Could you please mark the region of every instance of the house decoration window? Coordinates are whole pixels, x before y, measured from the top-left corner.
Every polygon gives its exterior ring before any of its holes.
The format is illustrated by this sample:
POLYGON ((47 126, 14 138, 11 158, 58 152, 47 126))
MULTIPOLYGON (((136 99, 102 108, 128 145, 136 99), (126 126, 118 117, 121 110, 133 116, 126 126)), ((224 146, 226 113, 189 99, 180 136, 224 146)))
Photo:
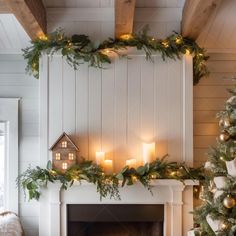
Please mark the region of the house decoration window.
POLYGON ((68 164, 64 162, 63 164, 62 162, 62 168, 63 170, 67 170, 68 166, 68 164))
POLYGON ((74 154, 73 153, 69 153, 68 156, 69 161, 70 160, 74 160, 74 154))
POLYGON ((61 160, 61 154, 60 153, 56 153, 56 160, 61 160))
POLYGON ((63 141, 61 144, 62 148, 67 148, 67 141, 63 141))

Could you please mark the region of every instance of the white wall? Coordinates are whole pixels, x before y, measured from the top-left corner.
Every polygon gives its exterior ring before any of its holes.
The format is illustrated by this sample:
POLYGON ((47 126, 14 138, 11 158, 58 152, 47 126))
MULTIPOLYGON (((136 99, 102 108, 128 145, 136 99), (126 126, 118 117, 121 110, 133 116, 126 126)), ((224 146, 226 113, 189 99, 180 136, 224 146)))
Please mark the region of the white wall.
POLYGON ((45 153, 63 132, 72 135, 80 150, 80 155, 87 159, 94 160, 96 151, 105 151, 107 159, 113 159, 116 171, 123 167, 127 159, 136 158, 139 165, 142 164, 142 142, 156 142, 156 156, 161 157, 169 153, 169 161, 185 161, 191 164, 192 160, 191 128, 192 124, 191 116, 192 112, 191 96, 192 80, 191 57, 185 65, 185 60, 168 60, 164 62, 160 55, 153 57, 154 63, 146 61, 145 56, 136 54, 128 59, 118 59, 104 69, 89 68, 87 64, 81 65, 76 73, 60 55, 42 59, 41 76, 42 89, 40 95, 44 99, 49 94, 48 101, 41 106, 41 114, 45 114, 49 110, 48 114, 41 119, 42 133, 41 138, 43 142, 42 150, 46 150, 41 157, 43 166, 48 160, 45 153), (189 147, 186 147, 185 132, 188 128, 189 147), (189 67, 189 74, 184 74, 189 67), (184 150, 190 150, 187 154, 184 150), (44 139, 48 140, 45 145, 44 139), (187 108, 189 113, 185 114, 187 108))
MULTIPOLYGON (((30 165, 34 166, 39 164, 39 85, 39 81, 25 74, 25 63, 20 55, 0 55, 0 97, 20 97, 20 107, 19 116, 20 114, 19 123, 19 164, 20 168, 19 173, 26 169, 30 165)), ((31 236, 38 235, 38 203, 34 202, 28 202, 24 200, 24 196, 22 192, 20 192, 19 213, 22 221, 26 236, 30 235, 31 236)))

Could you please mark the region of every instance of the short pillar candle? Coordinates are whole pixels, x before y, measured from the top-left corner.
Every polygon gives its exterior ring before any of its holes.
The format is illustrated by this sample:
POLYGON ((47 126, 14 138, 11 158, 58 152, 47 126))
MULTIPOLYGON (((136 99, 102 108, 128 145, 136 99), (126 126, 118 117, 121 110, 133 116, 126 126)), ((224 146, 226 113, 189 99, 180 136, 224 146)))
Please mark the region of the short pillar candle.
POLYGON ((132 168, 135 168, 136 166, 136 161, 137 163, 136 159, 130 159, 126 160, 126 166, 128 166, 132 168))
POLYGON ((104 169, 107 174, 112 174, 113 172, 113 161, 111 160, 104 160, 104 169))

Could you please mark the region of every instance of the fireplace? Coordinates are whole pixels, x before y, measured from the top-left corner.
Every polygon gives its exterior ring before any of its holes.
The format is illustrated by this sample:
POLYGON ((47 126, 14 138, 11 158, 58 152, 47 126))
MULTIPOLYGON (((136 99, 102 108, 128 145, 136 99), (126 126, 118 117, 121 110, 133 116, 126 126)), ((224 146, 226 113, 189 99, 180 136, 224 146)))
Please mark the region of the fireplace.
POLYGON ((84 236, 141 236, 145 235, 154 236, 163 236, 164 210, 164 205, 160 204, 114 204, 67 204, 67 236, 78 236, 76 235, 84 236))
MULTIPOLYGON (((113 199, 106 198, 101 200, 95 186, 86 182, 76 183, 65 191, 61 189, 61 183, 49 183, 47 188, 42 189, 42 195, 40 199, 40 236, 69 236, 76 230, 85 229, 84 234, 74 234, 82 236, 86 235, 107 236, 129 236, 126 231, 121 230, 127 227, 131 230, 134 229, 141 232, 147 229, 152 229, 151 233, 158 232, 157 236, 181 236, 186 235, 188 230, 192 227, 193 223, 192 215, 188 214, 192 209, 192 186, 198 183, 191 180, 187 180, 183 183, 176 180, 166 179, 161 180, 156 180, 152 182, 152 189, 153 195, 145 189, 138 183, 133 186, 127 186, 120 189, 121 200, 117 201, 113 199), (107 228, 107 224, 114 231, 119 233, 114 234, 110 234, 110 231, 103 231, 107 228), (120 227, 121 223, 123 227, 120 227)), ((153 235, 148 233, 142 235, 153 235)), ((135 230, 135 236, 138 235, 135 230)))

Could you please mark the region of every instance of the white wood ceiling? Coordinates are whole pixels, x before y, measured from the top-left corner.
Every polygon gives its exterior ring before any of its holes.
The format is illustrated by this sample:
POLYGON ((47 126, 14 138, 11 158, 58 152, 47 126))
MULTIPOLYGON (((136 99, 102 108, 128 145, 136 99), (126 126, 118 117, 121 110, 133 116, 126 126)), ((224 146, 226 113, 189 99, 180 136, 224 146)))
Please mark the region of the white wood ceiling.
MULTIPOLYGON (((75 7, 96 7, 94 8, 101 7, 113 7, 114 5, 114 0, 43 0, 44 3, 47 8, 70 7, 74 8, 75 7)), ((185 0, 136 0, 136 6, 139 7, 183 7, 185 0)))
MULTIPOLYGON (((236 52, 236 0, 222 0, 221 4, 213 15, 204 29, 198 40, 200 44, 211 51, 222 52, 236 52)), ((146 17, 149 19, 150 23, 149 25, 153 32, 157 32, 157 36, 162 37, 166 35, 159 30, 163 27, 163 32, 169 32, 174 27, 178 28, 177 25, 181 19, 181 13, 185 0, 136 0, 136 8, 137 6, 135 21, 135 30, 140 30, 146 21, 142 19, 146 17), (155 16, 152 20, 149 13, 145 15, 145 11, 151 11, 155 11, 155 16), (161 25, 163 20, 165 22, 167 17, 170 23, 161 25), (159 17, 158 22, 158 27, 155 21, 154 23, 155 17, 159 17), (165 13, 165 10, 157 11, 161 8, 165 8, 167 13, 165 13), (150 8, 144 10, 141 8, 150 8), (175 23, 173 18, 177 19, 175 23)), ((17 53, 21 52, 21 49, 29 45, 29 38, 23 28, 12 14, 0 14, 0 53, 17 53)), ((97 8, 103 8, 107 10, 111 9, 112 14, 114 14, 114 0, 43 0, 48 12, 54 9, 58 9, 67 8, 67 10, 75 8, 97 8)), ((57 17, 58 23, 50 22, 49 30, 55 27, 52 23, 56 25, 56 26, 61 25, 61 27, 68 26, 57 17)), ((113 26, 113 20, 103 29, 105 30, 113 26)), ((63 19, 63 15, 60 15, 61 19, 63 19)))
POLYGON ((0 53, 21 53, 21 49, 26 47, 29 43, 30 39, 21 25, 17 20, 14 15, 10 14, 0 14, 0 53))

